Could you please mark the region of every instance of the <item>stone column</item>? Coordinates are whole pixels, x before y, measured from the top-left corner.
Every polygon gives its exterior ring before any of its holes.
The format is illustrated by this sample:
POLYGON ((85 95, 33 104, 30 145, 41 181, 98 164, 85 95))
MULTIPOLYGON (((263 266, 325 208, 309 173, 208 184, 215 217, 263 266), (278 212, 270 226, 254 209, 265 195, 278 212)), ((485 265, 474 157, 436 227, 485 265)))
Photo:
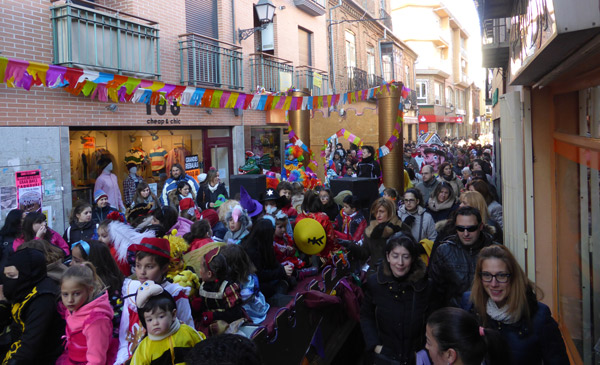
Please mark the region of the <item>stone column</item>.
MULTIPOLYGON (((398 106, 400 99, 403 83, 397 82, 394 88, 390 88, 388 92, 386 87, 382 86, 379 93, 377 94, 378 110, 379 138, 379 146, 373 146, 376 148, 385 144, 393 133, 398 115, 398 106)), ((388 155, 379 160, 382 169, 383 177, 383 184, 387 187, 394 188, 402 195, 404 191, 403 131, 400 127, 400 134, 397 143, 388 155)))

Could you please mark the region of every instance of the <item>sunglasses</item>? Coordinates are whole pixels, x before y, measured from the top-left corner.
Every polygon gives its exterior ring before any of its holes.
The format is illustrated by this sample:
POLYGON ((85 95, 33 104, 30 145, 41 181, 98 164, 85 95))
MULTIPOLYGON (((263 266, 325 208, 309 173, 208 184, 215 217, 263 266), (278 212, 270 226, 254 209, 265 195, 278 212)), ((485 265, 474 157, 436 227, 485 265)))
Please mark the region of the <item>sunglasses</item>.
POLYGON ((474 225, 470 226, 456 226, 455 228, 457 232, 462 232, 466 231, 471 232, 475 232, 479 227, 479 225, 474 225))

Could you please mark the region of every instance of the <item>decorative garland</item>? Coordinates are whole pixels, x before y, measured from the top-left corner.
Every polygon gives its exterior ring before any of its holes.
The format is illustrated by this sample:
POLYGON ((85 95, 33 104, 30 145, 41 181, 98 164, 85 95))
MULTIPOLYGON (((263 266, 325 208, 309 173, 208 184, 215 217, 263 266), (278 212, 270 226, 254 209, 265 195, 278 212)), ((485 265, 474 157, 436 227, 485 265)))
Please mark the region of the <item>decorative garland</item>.
MULTIPOLYGON (((165 102, 209 108, 256 110, 262 111, 275 110, 312 110, 352 104, 372 98, 384 88, 388 91, 397 87, 393 82, 369 89, 339 94, 297 97, 278 94, 250 94, 214 89, 178 85, 126 76, 81 69, 0 57, 0 82, 6 83, 8 87, 18 87, 28 90, 33 86, 44 86, 52 88, 61 88, 75 96, 82 94, 103 102, 130 102, 157 105, 165 102)), ((408 89, 403 88, 402 93, 406 94, 408 89)))

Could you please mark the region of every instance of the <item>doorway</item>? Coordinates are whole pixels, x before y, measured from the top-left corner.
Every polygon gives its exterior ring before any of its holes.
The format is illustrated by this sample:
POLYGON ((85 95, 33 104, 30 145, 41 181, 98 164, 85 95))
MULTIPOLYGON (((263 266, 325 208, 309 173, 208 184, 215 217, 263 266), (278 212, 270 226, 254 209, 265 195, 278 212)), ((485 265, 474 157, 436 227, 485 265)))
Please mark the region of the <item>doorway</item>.
POLYGON ((203 171, 208 171, 212 166, 219 171, 221 181, 225 183, 228 190, 229 188, 229 177, 233 172, 233 167, 232 144, 230 128, 224 129, 210 129, 204 130, 203 137, 203 171))

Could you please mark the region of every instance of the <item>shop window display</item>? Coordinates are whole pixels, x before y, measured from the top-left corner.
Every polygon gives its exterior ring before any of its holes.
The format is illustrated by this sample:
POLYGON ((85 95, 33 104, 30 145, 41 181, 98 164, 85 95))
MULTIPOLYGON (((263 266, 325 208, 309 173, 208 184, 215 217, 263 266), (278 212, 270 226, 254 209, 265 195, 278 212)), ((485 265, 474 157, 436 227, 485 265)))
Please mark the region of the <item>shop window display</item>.
POLYGON ((98 163, 102 159, 110 159, 113 164, 112 173, 116 175, 118 182, 118 188, 125 204, 131 194, 128 190, 134 190, 136 185, 141 181, 147 182, 154 193, 162 192, 163 183, 167 180, 171 165, 178 163, 185 166, 185 156, 198 155, 202 161, 202 130, 159 130, 155 131, 135 130, 72 131, 70 133, 70 149, 71 173, 73 188, 73 200, 83 199, 91 202, 95 183, 100 173, 98 163))
POLYGON ((272 159, 272 162, 270 170, 277 173, 281 173, 281 139, 282 128, 251 128, 250 147, 250 151, 258 158, 262 157, 268 154, 272 159))

